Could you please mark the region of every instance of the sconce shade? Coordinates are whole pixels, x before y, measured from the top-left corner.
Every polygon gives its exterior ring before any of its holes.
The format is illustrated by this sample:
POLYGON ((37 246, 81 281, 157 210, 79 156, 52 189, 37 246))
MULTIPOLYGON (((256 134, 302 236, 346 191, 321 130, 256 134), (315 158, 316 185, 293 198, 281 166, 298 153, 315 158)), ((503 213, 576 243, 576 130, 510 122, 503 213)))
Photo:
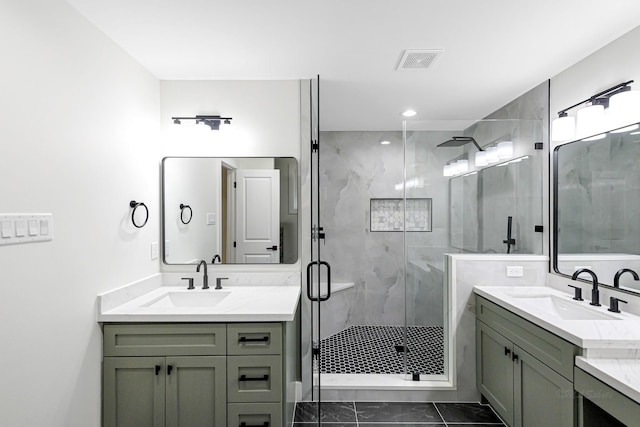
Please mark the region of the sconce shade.
POLYGON ((449 177, 454 175, 455 173, 455 165, 453 164, 446 164, 443 169, 443 176, 445 177, 449 177))
POLYGON ((597 134, 602 133, 606 126, 605 119, 605 114, 604 105, 592 105, 581 108, 577 113, 577 119, 576 132, 578 138, 582 138, 597 134))
POLYGON ((513 142, 511 141, 504 141, 499 143, 498 143, 497 147, 499 160, 503 160, 511 158, 513 155, 513 142))
POLYGON ((559 117, 553 120, 552 125, 552 141, 567 141, 575 139, 575 126, 576 122, 575 117, 566 115, 565 116, 559 117))
POLYGON ((640 91, 627 90, 627 91, 618 93, 612 96, 609 100, 609 107, 607 113, 608 127, 611 129, 618 128, 640 121, 640 91))
POLYGON ((458 160, 456 163, 456 172, 457 174, 466 173, 468 170, 468 160, 464 159, 462 160, 458 160))
POLYGON ((486 166, 488 165, 487 157, 487 153, 486 151, 482 151, 480 152, 476 152, 475 157, 475 164, 477 167, 486 166))
POLYGON ((493 164, 498 162, 499 161, 498 152, 498 148, 494 146, 492 146, 485 150, 487 154, 486 155, 487 160, 488 164, 493 164))

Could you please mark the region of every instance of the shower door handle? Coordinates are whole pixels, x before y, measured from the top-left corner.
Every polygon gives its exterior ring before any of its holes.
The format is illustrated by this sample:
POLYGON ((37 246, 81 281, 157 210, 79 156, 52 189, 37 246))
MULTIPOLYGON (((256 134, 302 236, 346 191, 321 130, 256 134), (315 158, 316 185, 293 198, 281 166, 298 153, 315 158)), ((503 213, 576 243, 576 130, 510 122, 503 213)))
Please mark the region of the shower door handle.
POLYGON ((327 269, 327 292, 326 297, 321 297, 323 296, 319 295, 319 299, 321 302, 329 299, 331 295, 331 269, 330 264, 325 261, 319 261, 318 264, 320 265, 324 265, 327 269))
POLYGON ((329 299, 331 295, 331 269, 330 264, 325 261, 311 261, 307 266, 307 295, 308 299, 314 302, 321 302, 325 301, 329 299), (324 297, 320 295, 316 297, 312 296, 311 281, 311 272, 314 265, 322 266, 323 264, 327 269, 327 293, 324 297))

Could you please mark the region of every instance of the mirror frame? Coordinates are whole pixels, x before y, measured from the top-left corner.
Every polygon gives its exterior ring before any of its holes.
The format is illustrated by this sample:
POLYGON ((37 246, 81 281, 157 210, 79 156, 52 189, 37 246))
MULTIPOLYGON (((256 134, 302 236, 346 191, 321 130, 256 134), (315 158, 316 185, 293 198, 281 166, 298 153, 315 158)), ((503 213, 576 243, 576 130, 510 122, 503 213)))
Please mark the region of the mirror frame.
MULTIPOLYGON (((269 266, 293 266, 299 263, 301 259, 300 232, 301 228, 300 203, 301 192, 300 169, 300 160, 294 156, 195 156, 166 156, 161 159, 160 166, 160 235, 161 261, 163 265, 168 267, 191 266, 196 264, 181 262, 177 262, 171 263, 167 261, 165 241, 166 241, 166 227, 165 222, 166 218, 165 205, 165 161, 168 159, 265 159, 291 159, 295 161, 296 167, 296 175, 294 180, 296 188, 295 199, 295 206, 297 237, 295 242, 297 257, 294 262, 286 263, 259 263, 253 264, 231 263, 225 263, 213 264, 207 261, 207 265, 252 267, 263 268, 269 266)), ((288 212, 293 215, 291 205, 288 212)), ((291 181, 289 177, 289 185, 291 185, 291 181)))
MULTIPOLYGON (((551 262, 552 272, 560 276, 571 279, 572 276, 559 271, 558 264, 558 185, 558 152, 560 148, 570 144, 585 142, 590 142, 585 140, 602 133, 608 134, 616 130, 630 127, 636 124, 640 125, 639 121, 622 126, 612 128, 594 135, 589 135, 579 139, 559 143, 554 147, 552 155, 552 179, 551 188, 553 189, 552 212, 552 218, 553 235, 551 243, 551 249, 552 253, 551 262)), ((601 282, 598 277, 598 285, 603 286, 609 290, 619 291, 619 292, 636 296, 640 295, 640 289, 636 290, 627 287, 616 288, 611 284, 601 282)), ((591 284, 590 280, 585 279, 578 277, 578 281, 591 284)))

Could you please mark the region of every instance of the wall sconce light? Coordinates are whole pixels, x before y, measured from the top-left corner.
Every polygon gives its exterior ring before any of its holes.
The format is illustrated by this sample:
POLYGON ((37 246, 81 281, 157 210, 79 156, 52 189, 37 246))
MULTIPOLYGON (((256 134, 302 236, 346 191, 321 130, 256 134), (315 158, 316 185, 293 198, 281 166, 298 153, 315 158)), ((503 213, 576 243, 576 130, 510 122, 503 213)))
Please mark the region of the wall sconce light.
POLYGON ((551 141, 567 141, 579 138, 591 137, 593 140, 605 137, 608 130, 617 128, 639 120, 638 113, 640 109, 640 92, 631 90, 630 84, 635 81, 631 80, 607 89, 558 112, 558 118, 553 119, 551 141), (578 110, 575 118, 568 115, 567 111, 584 104, 589 104, 578 110))
POLYGON ((187 121, 194 120, 196 124, 203 124, 209 126, 211 130, 219 130, 221 124, 230 124, 232 119, 231 117, 222 117, 218 115, 197 115, 194 117, 172 117, 173 123, 178 125, 182 124, 182 121, 187 121))

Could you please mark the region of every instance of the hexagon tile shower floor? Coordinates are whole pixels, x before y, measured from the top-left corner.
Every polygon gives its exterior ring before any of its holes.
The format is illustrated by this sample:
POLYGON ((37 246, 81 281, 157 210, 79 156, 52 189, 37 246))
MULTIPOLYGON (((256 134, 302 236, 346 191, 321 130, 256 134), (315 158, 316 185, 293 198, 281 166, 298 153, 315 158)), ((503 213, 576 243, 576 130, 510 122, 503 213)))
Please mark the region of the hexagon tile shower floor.
MULTIPOLYGON (((403 353, 403 326, 351 326, 346 329, 326 338, 321 341, 321 373, 334 374, 404 374, 403 353)), ((443 328, 435 326, 408 326, 407 331, 408 363, 408 372, 433 375, 444 375, 444 343, 443 328)))

